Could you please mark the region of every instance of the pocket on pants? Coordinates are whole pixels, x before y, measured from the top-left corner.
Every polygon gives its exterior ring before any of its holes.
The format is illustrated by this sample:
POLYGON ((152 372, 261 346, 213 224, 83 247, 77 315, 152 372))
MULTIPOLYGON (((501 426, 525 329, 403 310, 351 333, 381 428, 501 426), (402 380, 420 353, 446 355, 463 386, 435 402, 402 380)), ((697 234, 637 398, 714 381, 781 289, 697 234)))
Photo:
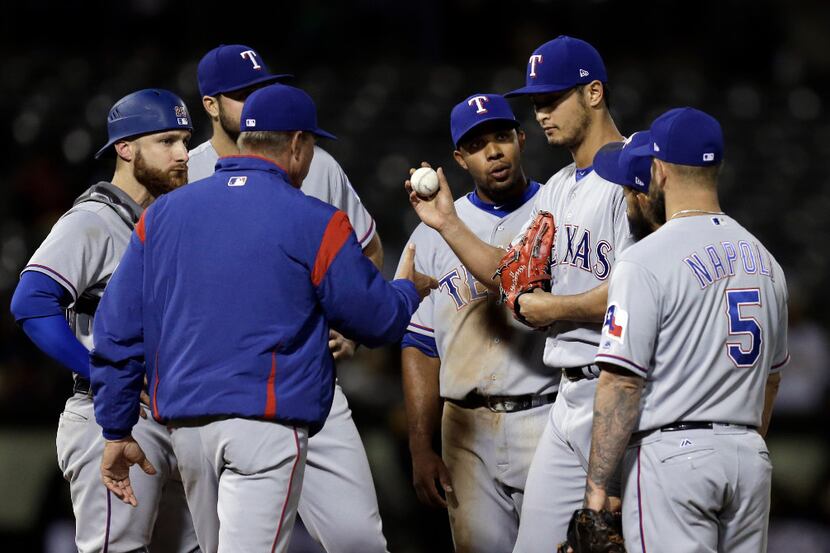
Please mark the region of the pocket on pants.
POLYGON ((716 450, 711 447, 700 447, 696 448, 691 448, 664 454, 660 459, 661 463, 666 465, 679 464, 687 461, 698 460, 714 454, 716 450))
POLYGON ((89 420, 88 416, 84 415, 84 414, 69 410, 65 410, 61 413, 59 423, 66 422, 77 422, 84 423, 89 420))

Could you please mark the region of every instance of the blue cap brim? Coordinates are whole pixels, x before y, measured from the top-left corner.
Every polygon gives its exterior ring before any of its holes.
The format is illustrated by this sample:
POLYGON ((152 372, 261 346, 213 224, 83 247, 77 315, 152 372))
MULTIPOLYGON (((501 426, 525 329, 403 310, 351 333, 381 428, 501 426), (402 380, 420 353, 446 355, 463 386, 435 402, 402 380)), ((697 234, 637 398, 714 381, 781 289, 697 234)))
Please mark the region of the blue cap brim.
POLYGON ((482 125, 494 122, 502 122, 510 125, 514 128, 519 128, 520 124, 516 119, 504 117, 493 117, 493 118, 477 120, 463 131, 455 142, 455 146, 458 147, 458 144, 472 131, 482 125))
POLYGON ((319 128, 317 128, 310 131, 313 134, 318 137, 334 140, 338 140, 336 136, 330 133, 319 128))
POLYGON ((576 85, 570 84, 547 84, 543 85, 532 85, 523 87, 504 94, 503 96, 508 98, 521 96, 543 94, 559 92, 572 88, 576 85))
POLYGON ((653 140, 650 131, 641 131, 645 136, 645 142, 643 145, 632 148, 629 148, 628 153, 633 157, 656 157, 653 148, 653 140))
POLYGON ((598 175, 607 181, 624 186, 629 185, 621 175, 620 159, 620 155, 624 146, 625 142, 613 142, 602 147, 595 156, 593 162, 593 169, 598 175))
POLYGON ((279 74, 277 75, 269 75, 263 76, 231 89, 219 90, 204 93, 203 96, 215 96, 219 94, 224 94, 233 92, 261 84, 268 84, 282 80, 294 78, 294 75, 290 74, 279 74))

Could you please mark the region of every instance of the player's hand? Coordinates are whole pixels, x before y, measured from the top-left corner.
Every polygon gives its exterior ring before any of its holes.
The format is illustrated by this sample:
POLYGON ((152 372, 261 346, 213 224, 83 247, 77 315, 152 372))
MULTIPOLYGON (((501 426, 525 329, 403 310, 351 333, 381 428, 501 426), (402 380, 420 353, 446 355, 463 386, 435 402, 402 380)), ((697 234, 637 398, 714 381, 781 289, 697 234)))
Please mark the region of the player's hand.
POLYGON ((131 486, 129 475, 130 466, 138 464, 143 471, 150 475, 156 474, 156 470, 147 458, 139 445, 131 436, 120 440, 106 440, 101 463, 101 473, 102 481, 108 489, 124 502, 135 507, 138 503, 131 486))
POLYGON ((353 356, 356 348, 356 343, 346 338, 338 332, 330 328, 328 346, 335 360, 348 359, 353 356))
POLYGON ((426 505, 435 508, 447 508, 447 503, 445 496, 453 491, 450 475, 448 470, 441 457, 430 448, 426 448, 422 450, 412 452, 413 474, 413 483, 418 499, 426 505), (444 495, 440 494, 443 489, 444 495))
MULTIPOLYGON (((415 193, 409 180, 405 180, 405 188, 409 196, 410 203, 421 220, 427 225, 439 232, 443 231, 458 218, 450 189, 442 168, 438 168, 439 189, 435 196, 427 200, 422 199, 415 193)), ((429 163, 423 162, 421 167, 430 167, 429 163)), ((410 168, 410 175, 415 172, 416 168, 410 168)))
POLYGON ((528 323, 535 328, 545 328, 557 320, 556 311, 556 296, 537 288, 531 292, 520 295, 517 300, 519 307, 519 311, 528 323))
POLYGON ((144 408, 145 406, 149 409, 151 406, 151 401, 147 391, 148 382, 145 374, 144 382, 144 386, 141 391, 140 394, 139 414, 141 418, 147 419, 147 414, 144 408))
POLYGON ((410 243, 406 248, 402 260, 395 278, 398 279, 408 279, 414 283, 419 294, 422 299, 428 295, 432 289, 435 289, 439 286, 437 280, 430 276, 421 273, 415 270, 414 264, 415 256, 415 245, 410 243))

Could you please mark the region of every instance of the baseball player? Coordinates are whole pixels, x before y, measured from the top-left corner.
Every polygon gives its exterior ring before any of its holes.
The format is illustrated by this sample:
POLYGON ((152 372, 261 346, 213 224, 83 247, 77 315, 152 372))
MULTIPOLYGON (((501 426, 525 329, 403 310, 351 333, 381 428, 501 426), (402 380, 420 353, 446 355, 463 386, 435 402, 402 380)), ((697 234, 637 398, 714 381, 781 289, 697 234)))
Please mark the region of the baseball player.
POLYGON ((146 406, 141 406, 142 416, 134 430, 159 474, 155 476, 137 475, 132 484, 145 499, 140 507, 133 509, 116 501, 101 487, 98 467, 104 447, 100 428, 93 419, 93 398, 89 378, 89 350, 92 346, 94 314, 107 283, 121 259, 133 229, 144 209, 161 195, 186 183, 187 146, 193 126, 183 100, 167 90, 144 89, 125 96, 110 109, 108 120, 109 141, 94 157, 115 157, 115 172, 110 182, 98 182, 81 195, 70 210, 60 218, 24 268, 10 308, 28 336, 41 350, 74 372, 74 393, 67 401, 59 423, 56 443, 59 468, 69 483, 76 523, 76 546, 81 553, 96 552, 124 553, 148 550, 178 552, 198 551, 198 547, 166 427, 146 417, 146 406))
POLYGON ((317 126, 315 103, 302 90, 273 83, 249 96, 242 113, 241 155, 220 160, 215 175, 163 197, 143 215, 100 306, 91 366, 92 385, 97 395, 95 414, 107 440, 100 469, 105 485, 125 501, 135 503, 128 467, 135 462, 145 471, 154 471, 130 433, 135 423, 141 381, 147 377, 154 417, 169 424, 202 551, 286 551, 302 485, 307 435, 317 432, 326 420, 334 389, 334 359, 326 346, 331 323, 362 343, 375 346, 399 340, 422 297, 438 283, 414 271, 414 248, 396 281, 388 283, 362 252, 346 214, 297 190, 309 170, 315 137, 335 138, 317 126), (219 524, 205 525, 201 519, 210 509, 219 524))
MULTIPOLYGON (((409 238, 419 253, 418 271, 440 276, 438 289, 423 301, 411 321, 402 344, 403 379, 416 493, 426 505, 448 508, 455 552, 483 553, 511 551, 516 538, 527 472, 558 386, 560 373, 542 363, 545 335, 513 322, 505 310, 497 305, 498 297, 479 284, 436 231, 421 223, 409 238), (432 449, 433 436, 440 419, 443 459, 432 449)), ((507 245, 530 217, 534 199, 540 193, 541 185, 526 178, 520 163, 525 137, 506 100, 497 94, 474 94, 454 107, 450 116, 455 161, 472 176, 476 189, 455 202, 456 213, 479 239, 500 248, 507 245)))
MULTIPOLYGON (((340 386, 336 382, 333 404, 324 428, 309 441, 303 490, 298 511, 311 536, 323 546, 328 553, 385 553, 387 549, 369 463, 359 434, 352 418, 347 399, 340 386)), ((213 138, 190 151, 189 174, 191 182, 212 175, 218 158, 239 153, 236 143, 240 127, 240 116, 245 98, 254 90, 287 75, 272 75, 259 54, 247 45, 222 45, 207 53, 198 66, 199 85, 204 107, 210 116, 213 129, 213 138)), ((315 145, 309 174, 303 181, 301 190, 308 195, 319 199, 345 212, 354 228, 364 253, 379 269, 382 264, 383 251, 374 221, 361 202, 341 167, 325 150, 315 145)), ((333 330, 329 346, 336 359, 350 356, 354 350, 355 344, 333 330)))
POLYGON ((765 552, 772 471, 764 438, 780 377, 778 370, 787 363, 787 293, 784 272, 770 253, 753 235, 720 210, 716 181, 723 154, 723 138, 720 124, 710 115, 688 107, 667 111, 652 123, 646 145, 619 151, 618 155, 653 159, 649 199, 664 201, 663 227, 624 253, 613 270, 608 298, 608 307, 596 360, 603 368, 596 391, 594 428, 585 499, 587 508, 598 510, 605 505, 609 476, 622 459, 624 537, 628 552, 765 552))
MULTIPOLYGON (((565 540, 567 522, 572 512, 582 504, 589 449, 594 388, 599 370, 593 361, 599 337, 607 299, 607 281, 617 255, 632 243, 622 188, 603 179, 592 170, 593 157, 602 145, 623 140, 610 115, 605 94, 606 70, 599 53, 587 42, 563 35, 536 48, 527 65, 526 86, 507 95, 530 95, 538 121, 551 145, 567 147, 575 161, 555 174, 537 195, 532 215, 541 209, 552 214, 557 229, 551 255, 552 293, 537 291, 519 296, 520 313, 533 327, 550 327, 543 357, 545 365, 563 372, 558 394, 529 471, 515 552, 550 551, 551 545, 565 540)), ((437 230, 467 268, 483 284, 494 289, 497 284, 493 277, 504 251, 479 239, 457 216, 443 171, 439 171, 440 188, 436 198, 425 202, 410 192, 410 201, 423 222, 437 230)))

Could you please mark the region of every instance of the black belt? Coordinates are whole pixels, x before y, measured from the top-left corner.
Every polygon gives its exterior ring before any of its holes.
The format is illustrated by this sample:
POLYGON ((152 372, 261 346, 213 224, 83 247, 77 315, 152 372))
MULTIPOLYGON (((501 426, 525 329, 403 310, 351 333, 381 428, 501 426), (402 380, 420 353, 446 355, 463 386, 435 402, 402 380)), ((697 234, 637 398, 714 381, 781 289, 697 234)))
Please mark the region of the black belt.
POLYGON ((73 393, 79 393, 91 396, 91 384, 89 380, 80 376, 76 376, 74 380, 73 389, 73 393))
POLYGON ((713 422, 696 422, 676 421, 678 422, 671 423, 660 428, 633 433, 631 439, 633 441, 638 441, 650 434, 657 431, 668 432, 702 429, 713 429, 713 422))
POLYGON ((549 404, 554 402, 557 396, 557 392, 539 395, 537 394, 529 394, 513 396, 501 396, 497 395, 489 396, 485 396, 472 392, 461 400, 449 398, 445 398, 450 402, 462 408, 473 409, 485 407, 494 412, 517 412, 549 404))
POLYGON ((574 382, 586 379, 597 379, 600 373, 600 368, 595 364, 585 365, 585 366, 561 368, 563 375, 570 381, 574 382))

